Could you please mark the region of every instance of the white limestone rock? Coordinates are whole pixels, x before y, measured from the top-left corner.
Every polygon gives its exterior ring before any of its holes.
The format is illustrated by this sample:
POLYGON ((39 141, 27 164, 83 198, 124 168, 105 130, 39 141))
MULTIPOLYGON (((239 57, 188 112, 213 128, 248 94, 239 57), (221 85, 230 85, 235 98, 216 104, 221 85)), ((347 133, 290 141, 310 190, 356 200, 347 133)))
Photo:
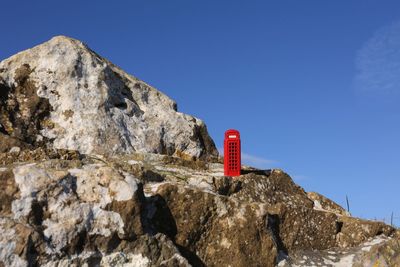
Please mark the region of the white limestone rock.
POLYGON ((4 91, 2 102, 12 106, 17 102, 35 102, 36 106, 21 104, 20 118, 29 118, 35 114, 41 117, 47 114, 46 122, 40 121, 41 128, 36 132, 31 122, 9 120, 6 115, 0 117, 0 124, 12 135, 29 142, 41 142, 44 136, 55 148, 75 150, 85 154, 118 154, 131 153, 135 151, 185 156, 197 158, 215 158, 218 153, 205 125, 201 120, 177 111, 176 103, 158 90, 130 75, 89 49, 86 45, 77 40, 63 36, 58 36, 42 44, 17 54, 0 62, 0 90, 4 91), (38 100, 30 101, 29 94, 20 93, 26 90, 35 90, 40 99, 48 100, 49 108, 38 100), (19 94, 15 98, 6 97, 11 93, 19 94), (17 122, 24 125, 15 126, 17 122), (14 130, 20 128, 27 130, 14 130))
POLYGON ((126 254, 119 252, 117 252, 106 256, 102 258, 100 265, 106 267, 120 266, 123 267, 147 267, 151 264, 148 258, 144 257, 140 254, 126 254))
POLYGON ((16 243, 15 238, 16 240, 16 233, 15 229, 11 228, 9 224, 10 224, 9 220, 5 218, 0 217, 0 263, 2 262, 5 266, 16 267, 28 266, 28 262, 20 257, 15 253, 16 243))
POLYGON ((114 201, 127 201, 134 198, 138 188, 138 180, 130 175, 124 177, 110 167, 94 164, 85 166, 81 169, 71 169, 67 171, 46 170, 34 163, 21 165, 13 169, 15 181, 20 191, 20 197, 12 201, 12 210, 16 221, 23 223, 27 222, 34 212, 32 206, 34 202, 46 203, 47 217, 42 223, 44 236, 48 241, 47 254, 58 254, 83 232, 87 232, 89 236, 103 236, 109 239, 115 233, 122 237, 125 233, 124 228, 124 222, 120 214, 113 211, 105 210, 106 205, 114 201))

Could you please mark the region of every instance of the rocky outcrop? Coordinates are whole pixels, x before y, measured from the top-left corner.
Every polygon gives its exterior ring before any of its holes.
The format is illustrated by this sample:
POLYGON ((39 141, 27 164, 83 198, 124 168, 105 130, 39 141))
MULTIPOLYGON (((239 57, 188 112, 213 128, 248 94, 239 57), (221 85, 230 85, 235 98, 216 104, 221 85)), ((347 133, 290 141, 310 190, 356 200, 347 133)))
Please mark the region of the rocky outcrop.
POLYGON ((383 223, 353 218, 339 205, 317 193, 309 193, 294 183, 290 176, 281 170, 259 170, 249 167, 243 168, 241 177, 224 177, 223 166, 217 159, 217 152, 204 124, 196 118, 177 112, 175 103, 157 90, 129 75, 96 54, 79 41, 64 37, 57 37, 44 44, 18 54, 0 63, 0 266, 134 266, 138 267, 167 266, 232 266, 350 266, 360 264, 384 264, 395 267, 399 259, 398 238, 394 228, 383 223))
POLYGON ((327 211, 317 209, 304 190, 295 184, 287 174, 280 170, 260 171, 255 170, 234 179, 223 176, 223 164, 191 161, 163 155, 137 153, 109 158, 89 155, 64 160, 60 153, 40 162, 7 164, 0 168, 0 195, 1 199, 0 222, 0 260, 6 266, 26 266, 30 265, 56 266, 80 266, 86 264, 90 266, 210 266, 223 266, 228 263, 232 266, 285 266, 291 262, 301 266, 308 266, 314 261, 340 263, 345 255, 352 255, 352 262, 362 258, 366 244, 377 237, 383 245, 394 232, 393 228, 378 222, 366 221, 327 211))
POLYGON ((351 266, 355 267, 374 266, 398 266, 398 262, 395 255, 379 251, 378 248, 387 247, 391 247, 394 239, 381 235, 370 239, 354 247, 344 249, 342 248, 332 248, 320 251, 311 250, 294 252, 291 256, 281 261, 278 265, 280 267, 307 266, 317 266, 338 267, 351 266))
MULTIPOLYGON (((175 243, 189 251, 197 252, 193 262, 198 266, 222 266, 229 262, 233 266, 273 266, 277 259, 279 248, 276 243, 274 235, 269 224, 269 219, 267 211, 262 205, 247 203, 241 203, 235 199, 217 195, 193 188, 182 187, 168 183, 160 186, 156 192, 157 196, 154 201, 156 206, 160 200, 164 201, 169 210, 174 227, 164 228, 162 224, 158 230, 172 236, 175 243)), ((163 212, 161 214, 155 213, 151 220, 165 221, 166 216, 163 212)))
POLYGON ((373 266, 381 266, 400 267, 400 230, 396 236, 386 242, 377 242, 373 243, 366 249, 364 253, 360 255, 358 260, 354 267, 373 266))
POLYGON ((176 103, 161 92, 123 71, 91 50, 81 42, 64 36, 58 36, 43 44, 17 54, 0 62, 0 127, 1 139, 7 140, 8 145, 4 148, 5 144, 1 146, 0 151, 11 148, 10 146, 21 146, 20 142, 27 146, 37 147, 47 145, 59 149, 75 150, 85 154, 104 154, 109 155, 131 153, 135 151, 175 155, 191 158, 216 158, 218 153, 212 140, 208 134, 205 124, 197 118, 178 112, 176 103))
POLYGON ((316 192, 308 192, 307 195, 314 203, 314 208, 319 210, 331 212, 341 215, 348 216, 350 216, 350 213, 333 201, 316 192))
POLYGON ((136 266, 189 266, 189 264, 169 238, 161 233, 146 236, 146 221, 143 216, 146 203, 141 183, 130 174, 118 171, 103 164, 91 163, 78 166, 73 162, 61 162, 64 160, 54 160, 41 163, 30 163, 0 169, 1 208, 0 213, 0 260, 7 266, 30 266, 34 264, 46 266, 81 266, 82 264, 108 266, 122 266, 132 264, 136 266))

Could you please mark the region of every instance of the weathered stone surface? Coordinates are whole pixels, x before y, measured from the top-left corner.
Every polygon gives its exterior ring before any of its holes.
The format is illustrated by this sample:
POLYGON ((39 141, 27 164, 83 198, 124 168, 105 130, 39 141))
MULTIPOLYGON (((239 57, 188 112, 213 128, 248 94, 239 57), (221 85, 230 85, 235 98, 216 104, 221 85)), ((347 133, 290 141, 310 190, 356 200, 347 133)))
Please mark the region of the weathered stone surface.
POLYGON ((40 162, 46 160, 52 159, 71 160, 78 160, 84 157, 79 153, 80 152, 61 149, 49 149, 40 147, 32 150, 28 149, 25 149, 18 152, 0 153, 0 165, 6 165, 11 164, 17 162, 40 162))
POLYGON ((221 195, 224 195, 229 196, 240 191, 242 188, 242 182, 239 180, 234 180, 229 177, 224 176, 218 179, 214 178, 213 181, 213 187, 214 191, 221 195))
POLYGON ((129 173, 109 167, 105 162, 94 163, 86 159, 87 163, 77 164, 76 160, 63 160, 57 159, 36 163, 9 165, 0 169, 0 200, 2 205, 0 215, 0 260, 7 266, 29 266, 37 264, 47 266, 79 266, 86 265, 117 266, 190 266, 171 240, 165 235, 155 233, 151 236, 145 233, 149 227, 144 225, 149 222, 144 219, 146 202, 141 182, 129 173))
POLYGON ((7 74, 1 61, 0 64, 0 69, 4 70, 0 74, 0 121, 2 132, 29 144, 38 145, 43 144, 43 137, 39 137, 40 130, 44 125, 51 109, 48 99, 39 97, 37 93, 38 88, 35 82, 30 77, 31 73, 34 71, 28 63, 30 61, 19 62, 13 71, 13 79, 12 83, 2 76, 7 74))
POLYGON ((21 147, 24 148, 29 147, 27 144, 17 139, 5 134, 0 132, 0 153, 5 153, 9 152, 15 147, 17 147, 21 149, 21 147))
POLYGON ((282 208, 278 214, 280 225, 280 235, 287 250, 292 252, 298 250, 316 249, 321 250, 337 246, 336 239, 336 235, 339 230, 337 224, 337 217, 333 214, 317 211, 302 207, 295 208, 286 206, 282 208))
POLYGON ((364 220, 356 218, 343 216, 338 219, 342 224, 340 232, 337 236, 338 242, 339 247, 352 247, 358 245, 372 237, 377 236, 383 234, 387 236, 394 234, 395 230, 394 228, 381 222, 364 220))
POLYGON ((33 146, 51 145, 59 149, 76 150, 85 154, 113 154, 130 153, 136 151, 158 153, 198 158, 216 158, 218 154, 213 141, 208 134, 204 122, 191 116, 177 112, 176 103, 159 91, 134 77, 127 74, 113 64, 96 54, 79 41, 63 36, 58 36, 43 44, 17 54, 0 62, 0 116, 1 132, 33 146))
POLYGON ((400 267, 400 237, 396 237, 386 242, 379 243, 373 246, 370 250, 365 252, 357 261, 354 267, 373 266, 381 266, 400 267))
POLYGON ((149 262, 147 266, 180 267, 184 267, 191 266, 186 258, 183 257, 174 243, 164 234, 158 233, 153 236, 147 235, 142 235, 139 239, 122 249, 122 251, 126 251, 126 253, 134 253, 143 255, 148 258, 149 262))
POLYGON ((389 235, 393 232, 393 228, 382 223, 367 221, 349 217, 347 212, 334 202, 316 193, 306 193, 302 188, 295 184, 289 176, 281 170, 263 171, 258 170, 254 171, 248 170, 245 174, 235 179, 236 183, 240 182, 241 188, 238 192, 231 195, 242 202, 258 202, 276 206, 275 218, 279 221, 279 233, 282 243, 287 251, 292 251, 312 249, 322 250, 334 247, 339 247, 356 246, 372 237, 382 234, 389 235), (320 202, 316 206, 316 200, 320 202))
POLYGON ((189 267, 191 266, 185 258, 181 256, 178 250, 175 246, 172 241, 168 239, 165 235, 158 234, 154 236, 143 235, 138 239, 129 243, 121 242, 114 252, 107 253, 103 254, 95 251, 90 251, 69 257, 49 261, 44 265, 49 267, 54 266, 97 266, 112 267, 116 266, 137 267, 156 267, 160 266, 165 267, 189 267))
POLYGON ((314 208, 318 210, 326 211, 335 213, 341 215, 346 216, 350 216, 350 213, 346 211, 346 210, 336 203, 329 199, 315 192, 308 192, 307 195, 314 203, 314 208))
POLYGON ((158 188, 157 193, 170 209, 167 215, 163 213, 155 213, 153 220, 158 220, 171 216, 177 226, 166 229, 161 225, 159 231, 164 232, 168 235, 174 237, 174 241, 180 246, 185 248, 187 257, 198 266, 221 266, 229 262, 230 266, 273 266, 277 258, 278 249, 275 243, 272 231, 268 227, 268 223, 266 222, 267 212, 262 205, 253 205, 230 200, 228 198, 199 190, 166 183, 158 188))
POLYGON ((190 163, 182 159, 153 154, 133 154, 109 159, 104 157, 89 156, 66 159, 51 159, 40 162, 8 164, 0 169, 0 187, 2 233, 0 259, 6 265, 27 266, 28 262, 48 266, 65 266, 100 265, 107 266, 136 264, 147 266, 222 266, 229 262, 231 266, 273 266, 291 259, 299 266, 309 266, 312 261, 329 262, 330 255, 334 264, 346 260, 345 255, 351 256, 351 262, 356 263, 371 238, 386 237, 393 234, 394 229, 381 223, 367 221, 340 215, 332 211, 316 209, 315 204, 303 189, 294 184, 290 177, 280 170, 264 171, 253 170, 235 179, 224 177, 222 165, 217 163, 204 164, 197 161, 190 163), (164 180, 149 179, 149 170, 153 172, 150 177, 162 177, 164 180), (328 255, 325 250, 331 250, 337 254, 328 255), (301 264, 303 255, 310 259, 301 264), (15 239, 8 239, 15 234, 15 239))
POLYGON ((11 205, 13 200, 18 197, 19 193, 19 191, 14 179, 14 176, 12 170, 8 168, 1 168, 0 166, 0 215, 3 216, 11 215, 11 205))
POLYGON ((304 190, 293 182, 289 175, 280 170, 273 170, 264 174, 257 172, 251 172, 234 179, 242 182, 242 189, 236 194, 233 195, 240 200, 248 202, 251 201, 266 203, 272 205, 280 203, 284 203, 289 206, 311 208, 313 207, 313 203, 307 196, 304 190))
POLYGON ((305 266, 303 267, 314 266, 339 267, 344 267, 351 266, 355 267, 376 266, 396 266, 394 261, 390 261, 391 265, 386 265, 386 261, 380 261, 383 259, 382 255, 376 254, 374 252, 374 247, 381 247, 391 243, 391 238, 381 235, 370 239, 354 247, 344 248, 331 248, 327 250, 308 250, 295 252, 285 259, 279 262, 278 267, 284 267, 305 266), (373 256, 368 259, 373 259, 373 260, 364 261, 366 257, 368 258, 369 256, 373 256))
POLYGON ((288 175, 280 170, 271 170, 273 171, 263 173, 259 171, 251 172, 234 179, 237 182, 241 182, 241 190, 231 196, 243 202, 255 202, 268 204, 270 206, 275 206, 274 219, 279 227, 279 234, 286 251, 294 251, 300 249, 325 249, 336 245, 336 235, 338 231, 337 215, 315 210, 313 202, 308 198, 306 193, 303 189, 296 185, 288 175))

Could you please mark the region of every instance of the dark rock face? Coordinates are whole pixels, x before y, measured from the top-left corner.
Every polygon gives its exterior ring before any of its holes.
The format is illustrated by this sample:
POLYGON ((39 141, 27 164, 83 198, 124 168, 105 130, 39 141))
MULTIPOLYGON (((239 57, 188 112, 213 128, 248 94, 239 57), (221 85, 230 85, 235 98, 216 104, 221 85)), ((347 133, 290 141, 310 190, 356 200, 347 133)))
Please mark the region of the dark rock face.
MULTIPOLYGON (((229 262, 233 266, 273 266, 277 258, 277 249, 272 234, 265 224, 266 216, 258 206, 249 204, 240 204, 225 197, 219 196, 194 189, 181 188, 171 184, 164 184, 156 191, 167 203, 176 224, 177 232, 173 239, 179 247, 185 248, 191 263, 197 266, 221 266, 229 262), (197 257, 189 256, 195 253, 197 257)), ((160 220, 156 216, 154 220, 160 220)))
MULTIPOLYGON (((145 255, 149 258, 151 263, 150 266, 158 266, 173 267, 175 266, 180 267, 189 266, 188 261, 184 257, 180 256, 180 252, 174 243, 166 236, 159 233, 153 236, 144 235, 139 238, 138 242, 134 242, 133 251, 140 254, 145 255)), ((125 249, 125 250, 129 251, 133 248, 125 249)))
POLYGON ((393 233, 393 228, 382 223, 366 221, 349 217, 342 207, 322 196, 317 197, 314 192, 312 199, 302 188, 293 183, 292 179, 284 172, 275 170, 270 173, 265 175, 259 175, 250 173, 242 176, 238 179, 242 184, 242 189, 233 196, 242 201, 266 203, 276 207, 275 213, 279 218, 279 234, 285 247, 288 251, 305 250, 322 250, 334 247, 353 247, 359 245, 372 237, 382 234, 389 235, 393 233), (322 204, 315 206, 315 199, 320 200, 322 204))
POLYGON ((2 133, 0 133, 0 153, 6 153, 10 151, 13 147, 17 147, 20 149, 18 150, 24 149, 24 150, 31 147, 30 145, 16 138, 14 138, 6 134, 2 133))
POLYGON ((225 177, 218 179, 213 179, 213 185, 214 189, 218 194, 222 195, 229 196, 238 192, 242 189, 242 182, 238 180, 233 180, 229 177, 225 177))
POLYGON ((144 203, 145 201, 143 193, 142 185, 138 184, 139 188, 136 195, 132 198, 128 200, 124 201, 113 201, 106 206, 105 210, 111 211, 120 214, 122 220, 124 224, 123 229, 125 234, 121 236, 122 239, 127 240, 134 240, 139 236, 144 234, 145 232, 142 222, 142 214, 144 207, 144 203))
POLYGON ((8 87, 5 82, 0 80, 0 123, 2 126, 2 132, 25 143, 37 146, 44 143, 40 141, 41 138, 37 139, 37 135, 40 135, 40 130, 43 129, 46 120, 49 116, 51 109, 48 99, 39 97, 36 92, 38 88, 36 86, 34 81, 29 77, 32 71, 29 64, 24 64, 16 70, 14 76, 16 86, 8 87))
MULTIPOLYGON (((61 149, 49 149, 40 147, 35 149, 19 149, 25 146, 13 146, 13 140, 11 143, 7 143, 4 145, 10 144, 11 148, 9 149, 17 148, 15 152, 14 151, 7 153, 6 152, 0 153, 0 164, 5 165, 12 164, 16 162, 31 162, 48 160, 52 159, 63 160, 68 160, 68 162, 60 162, 69 164, 75 160, 79 160, 85 157, 76 151, 72 151, 61 149)), ((79 164, 81 162, 73 162, 79 164)), ((10 140, 7 137, 6 140, 10 140)), ((0 137, 1 140, 1 134, 0 137)))
POLYGON ((19 191, 18 186, 16 185, 12 171, 8 169, 4 170, 5 171, 0 172, 0 215, 3 216, 9 216, 12 214, 11 209, 11 205, 13 200, 17 197, 18 197, 19 191))

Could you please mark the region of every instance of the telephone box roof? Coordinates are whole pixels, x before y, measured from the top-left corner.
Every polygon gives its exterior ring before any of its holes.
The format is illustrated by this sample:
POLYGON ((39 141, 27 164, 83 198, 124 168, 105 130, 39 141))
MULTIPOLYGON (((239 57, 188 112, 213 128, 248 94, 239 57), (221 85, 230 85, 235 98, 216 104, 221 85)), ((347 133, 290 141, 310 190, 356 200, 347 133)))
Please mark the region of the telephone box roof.
POLYGON ((240 134, 238 130, 232 129, 228 129, 225 133, 225 138, 229 138, 229 136, 237 135, 236 136, 235 138, 241 139, 240 138, 240 134))

